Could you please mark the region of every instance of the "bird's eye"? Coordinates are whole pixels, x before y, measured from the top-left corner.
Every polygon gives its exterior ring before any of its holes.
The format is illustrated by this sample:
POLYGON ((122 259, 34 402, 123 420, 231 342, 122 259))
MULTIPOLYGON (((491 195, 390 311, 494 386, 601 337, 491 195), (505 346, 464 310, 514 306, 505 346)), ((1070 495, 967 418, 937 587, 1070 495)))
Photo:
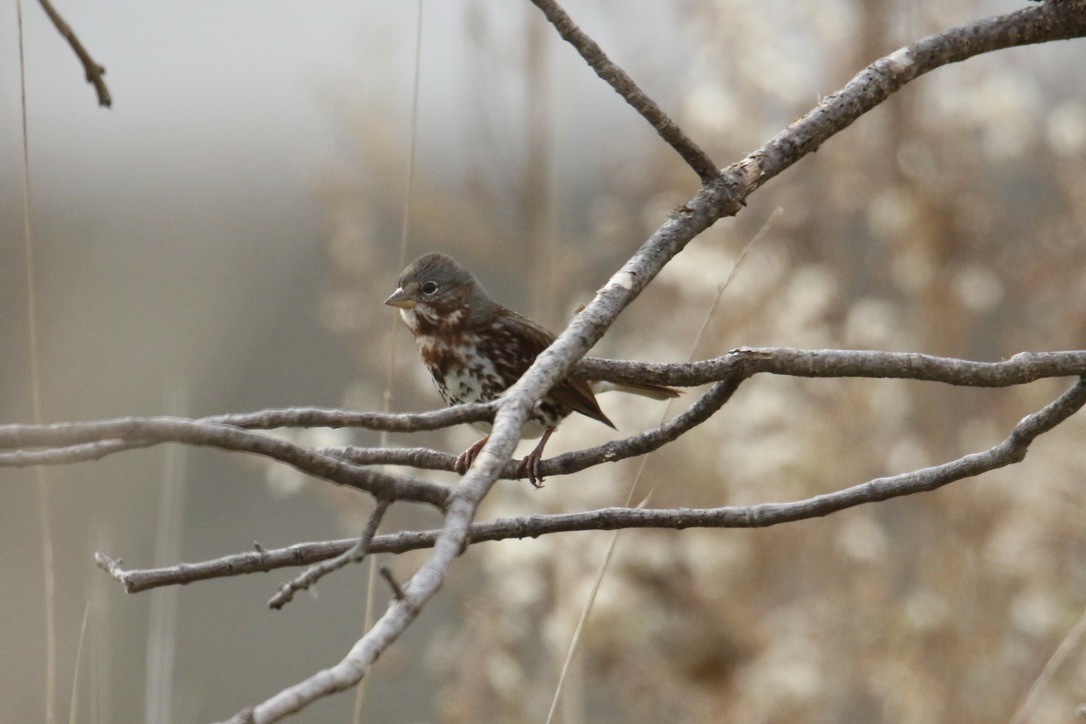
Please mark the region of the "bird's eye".
POLYGON ((428 281, 423 284, 421 288, 422 292, 426 295, 431 295, 435 293, 438 288, 438 284, 432 281, 428 281))

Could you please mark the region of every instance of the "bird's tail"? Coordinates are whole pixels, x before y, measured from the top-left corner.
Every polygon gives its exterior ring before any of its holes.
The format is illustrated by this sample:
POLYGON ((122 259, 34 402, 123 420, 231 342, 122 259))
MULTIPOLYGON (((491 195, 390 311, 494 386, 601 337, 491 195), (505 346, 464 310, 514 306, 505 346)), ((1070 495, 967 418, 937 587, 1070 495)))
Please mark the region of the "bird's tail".
POLYGON ((678 397, 683 391, 661 385, 646 383, 616 383, 600 381, 592 381, 592 387, 595 392, 619 391, 642 396, 657 400, 665 400, 678 397))

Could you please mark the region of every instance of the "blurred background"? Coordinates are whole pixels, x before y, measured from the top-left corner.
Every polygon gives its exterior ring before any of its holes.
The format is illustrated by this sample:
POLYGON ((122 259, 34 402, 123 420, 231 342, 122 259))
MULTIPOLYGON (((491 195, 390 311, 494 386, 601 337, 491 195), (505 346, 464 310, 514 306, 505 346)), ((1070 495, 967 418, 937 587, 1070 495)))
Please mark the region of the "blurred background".
MULTIPOLYGON (((390 337, 392 310, 380 306, 396 280, 409 154, 416 3, 157 2, 57 3, 106 74, 115 108, 100 110, 76 60, 35 3, 24 0, 32 195, 45 421, 173 413, 195 416, 297 404, 381 409, 390 345, 395 352, 394 410, 427 410, 440 404, 404 329, 390 337)), ((623 532, 567 684, 561 721, 978 722, 1008 720, 1086 605, 1083 415, 1037 441, 1025 463, 932 493, 760 531, 623 532)), ((1021 351, 1082 348, 1086 318, 1086 41, 1073 41, 994 53, 924 76, 757 193, 739 217, 722 221, 690 245, 618 322, 593 354, 681 361, 742 248, 779 208, 765 237, 744 262, 694 354, 706 358, 740 345, 872 348, 996 360, 1021 351)), ((290 571, 189 585, 181 590, 128 595, 92 562, 96 549, 140 567, 357 534, 371 501, 234 454, 164 446, 48 471, 57 594, 58 712, 89 722, 219 720, 340 659, 362 630, 366 566, 344 570, 278 613, 264 605, 290 571)), ((524 2, 450 0, 424 3, 415 170, 408 223, 408 257, 440 248, 462 259, 496 297, 556 330, 696 187, 695 176, 524 2)), ((568 0, 567 11, 723 166, 752 151, 877 57, 934 31, 1016 7, 1010 2, 568 0)), ((985 449, 1069 384, 1051 380, 1012 390, 959 390, 907 382, 754 379, 711 421, 651 457, 634 498, 659 506, 710 506, 798 499, 985 449)), ((391 722, 543 721, 574 626, 610 533, 582 533, 474 546, 461 560, 443 591, 368 677, 364 719, 391 722)), ((45 631, 39 502, 32 471, 0 470, 0 696, 5 721, 39 721, 44 709, 45 631)), ((22 215, 22 161, 15 3, 0 9, 0 422, 30 422, 22 215)), ((580 510, 624 503, 639 461, 624 461, 532 488, 500 482, 481 517, 580 510)), ((1067 721, 1086 696, 1086 656, 1079 642, 1038 701, 1033 721, 1067 721)), ((606 394, 600 403, 625 435, 659 423, 660 403, 606 394)), ((590 420, 568 420, 547 448, 550 454, 616 437, 590 420)), ((457 452, 476 438, 467 428, 392 440, 457 452)), ((300 721, 349 721, 355 698, 348 693, 316 704, 300 721)), ((372 433, 312 431, 295 437, 306 444, 377 444, 372 433)), ((437 525, 433 512, 401 505, 385 528, 437 525)), ((406 579, 422 554, 386 560, 406 579)))

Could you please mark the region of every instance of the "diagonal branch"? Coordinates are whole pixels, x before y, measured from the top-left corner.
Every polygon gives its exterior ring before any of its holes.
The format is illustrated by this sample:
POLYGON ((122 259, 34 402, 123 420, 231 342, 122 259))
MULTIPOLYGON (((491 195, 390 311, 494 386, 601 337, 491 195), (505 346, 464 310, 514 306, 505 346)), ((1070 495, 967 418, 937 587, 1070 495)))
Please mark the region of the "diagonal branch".
POLYGON ((633 80, 623 69, 611 61, 597 43, 586 34, 580 28, 555 0, 532 0, 554 27, 561 37, 574 47, 589 66, 655 128, 659 135, 676 150, 698 175, 703 183, 708 183, 720 176, 720 169, 712 160, 633 80))
POLYGON ((817 148, 910 81, 941 66, 999 49, 1086 35, 1086 4, 1079 1, 1035 6, 960 26, 920 40, 870 64, 846 85, 764 145, 728 168, 726 174, 703 188, 665 222, 595 296, 507 394, 507 401, 530 389, 540 391, 522 400, 533 403, 558 380, 567 375, 575 362, 596 343, 621 312, 690 241, 723 216, 736 214, 749 194, 817 148))
POLYGON ((111 95, 103 76, 107 70, 95 61, 91 56, 70 26, 57 11, 49 0, 39 0, 41 6, 61 36, 68 42, 84 69, 86 81, 94 87, 100 107, 111 107, 112 101, 111 95))
MULTIPOLYGON (((636 528, 684 529, 689 528, 745 528, 768 527, 832 514, 855 506, 934 490, 951 483, 1023 461, 1033 440, 1063 422, 1086 404, 1086 380, 1081 379, 1046 407, 1022 419, 1004 440, 984 451, 973 453, 943 464, 888 477, 879 478, 830 493, 787 503, 770 503, 702 509, 673 509, 611 508, 567 514, 523 516, 472 524, 469 533, 470 543, 525 538, 563 532, 636 528)), ((131 593, 166 586, 315 563, 344 553, 357 543, 354 539, 300 544, 281 549, 236 554, 209 561, 151 569, 126 570, 103 554, 96 554, 99 566, 109 571, 131 593)), ((433 546, 440 530, 402 532, 374 537, 368 550, 372 553, 401 553, 433 546)))

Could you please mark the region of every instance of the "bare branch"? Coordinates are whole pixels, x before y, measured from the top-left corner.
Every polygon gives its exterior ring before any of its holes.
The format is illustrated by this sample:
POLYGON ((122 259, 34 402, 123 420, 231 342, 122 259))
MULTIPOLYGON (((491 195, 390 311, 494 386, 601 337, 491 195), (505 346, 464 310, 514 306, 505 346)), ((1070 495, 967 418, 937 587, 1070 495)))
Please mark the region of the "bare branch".
POLYGON ((404 598, 405 595, 403 589, 395 577, 390 567, 382 565, 379 569, 380 575, 386 580, 392 591, 394 598, 398 600, 404 598))
MULTIPOLYGON (((391 415, 305 408, 263 411, 191 420, 176 418, 128 418, 90 423, 0 426, 0 447, 58 444, 62 447, 37 451, 23 450, 0 454, 0 466, 60 464, 97 459, 117 452, 167 442, 190 442, 262 454, 323 478, 318 462, 330 459, 351 464, 349 469, 340 468, 332 480, 380 494, 385 480, 396 488, 398 497, 440 505, 448 494, 445 488, 426 482, 368 472, 369 481, 355 465, 388 464, 454 472, 454 455, 421 448, 330 448, 312 451, 278 439, 245 433, 210 421, 226 421, 256 427, 285 424, 331 426, 357 424, 375 427, 390 426, 397 430, 426 429, 488 414, 492 405, 465 405, 431 413, 391 415), (105 440, 64 444, 98 437, 105 440)), ((701 362, 677 364, 634 362, 587 358, 578 363, 577 372, 596 380, 654 382, 681 386, 723 381, 733 389, 742 380, 759 373, 808 377, 844 377, 914 379, 962 386, 999 387, 1028 383, 1042 378, 1086 375, 1086 351, 1022 353, 1002 362, 982 362, 909 353, 854 350, 799 350, 784 348, 744 348, 701 362)), ((597 465, 651 452, 701 423, 724 404, 732 392, 718 386, 681 415, 652 430, 592 448, 576 451, 543 461, 541 473, 548 476, 573 473, 597 465)), ((500 478, 517 479, 517 465, 508 461, 502 468, 500 478)))
MULTIPOLYGON (((1005 361, 984 362, 920 354, 864 350, 805 350, 786 348, 740 348, 715 358, 691 363, 658 363, 585 358, 576 365, 575 374, 588 379, 618 382, 651 382, 676 386, 692 386, 760 373, 804 377, 839 378, 843 377, 908 379, 974 387, 1000 387, 1023 384, 1045 378, 1084 375, 1086 371, 1086 351, 1023 352, 1005 361)), ((150 437, 152 433, 143 429, 144 421, 176 420, 181 418, 126 418, 90 423, 67 423, 45 426, 14 424, 0 426, 0 447, 56 445, 60 447, 39 451, 20 450, 0 455, 0 467, 18 467, 42 464, 64 464, 98 459, 117 452, 178 440, 150 437), (123 430, 127 436, 124 440, 107 438, 123 430), (94 441, 70 443, 77 439, 94 441)), ((209 417, 187 422, 256 429, 284 427, 358 427, 403 432, 431 430, 488 417, 495 404, 462 405, 424 413, 398 414, 369 413, 317 408, 276 409, 209 417)), ((452 457, 420 448, 371 449, 351 448, 316 451, 358 464, 396 464, 436 470, 452 470, 452 457)), ((546 474, 559 474, 556 468, 546 474)))
MULTIPOLYGON (((0 447, 69 446, 119 439, 134 440, 137 447, 144 447, 153 442, 178 442, 200 446, 211 446, 227 450, 252 453, 280 461, 305 473, 368 492, 378 497, 423 502, 442 508, 448 496, 448 490, 442 486, 420 480, 394 476, 360 467, 277 438, 232 427, 176 417, 126 418, 112 421, 47 425, 0 425, 0 447)), ((116 447, 103 445, 98 452, 116 447)))
POLYGON ((43 9, 59 33, 69 44, 84 68, 86 81, 94 87, 100 107, 111 107, 112 101, 111 95, 103 77, 107 70, 95 61, 90 55, 72 29, 50 2, 50 0, 39 0, 43 9))
MULTIPOLYGON (((1004 440, 984 451, 970 454, 941 465, 873 480, 830 493, 788 503, 771 503, 703 509, 652 509, 615 507, 585 512, 553 515, 531 515, 472 524, 468 537, 471 543, 540 536, 562 532, 640 528, 682 529, 695 527, 714 528, 745 528, 768 527, 827 515, 860 505, 934 490, 944 485, 1023 461, 1033 440, 1057 426, 1086 404, 1086 380, 1081 379, 1052 403, 1021 420, 1004 440)), ((282 549, 237 554, 204 562, 153 569, 123 570, 118 563, 98 552, 97 563, 124 584, 126 592, 133 593, 163 586, 272 570, 277 568, 309 564, 342 554, 356 544, 354 539, 299 544, 282 549)), ((400 553, 430 547, 438 538, 440 530, 402 532, 372 538, 370 553, 400 553)))
POLYGON ((833 94, 762 147, 728 168, 724 175, 702 189, 663 224, 597 294, 596 298, 570 322, 566 329, 507 394, 507 400, 527 390, 541 390, 521 401, 533 403, 558 380, 566 376, 580 357, 598 341, 620 313, 691 240, 723 216, 736 214, 749 194, 811 152, 916 77, 947 64, 998 49, 1086 35, 1086 4, 1079 2, 1036 6, 960 26, 921 40, 870 64, 841 90, 833 94))
POLYGON ((904 379, 973 387, 1003 387, 1024 384, 1045 378, 1080 376, 1086 375, 1086 350, 1018 353, 1006 361, 986 362, 908 352, 894 352, 870 350, 807 350, 787 348, 738 348, 716 358, 690 363, 650 363, 583 358, 576 367, 578 376, 615 382, 649 382, 677 386, 692 386, 727 379, 737 375, 745 377, 761 374, 816 378, 871 378, 904 379))
POLYGON ((362 560, 369 554, 372 540, 380 524, 392 501, 387 499, 377 500, 377 504, 360 536, 350 548, 335 557, 312 566, 290 582, 281 586, 279 592, 269 600, 269 607, 276 610, 280 609, 292 600, 295 592, 308 589, 326 575, 337 570, 350 563, 356 563, 362 560))
POLYGON ((820 104, 731 169, 751 165, 742 174, 752 181, 743 193, 748 194, 792 165, 802 157, 817 150, 823 143, 912 80, 937 68, 1000 49, 1081 37, 1086 34, 1086 4, 1079 0, 1069 2, 1047 3, 976 21, 929 36, 900 49, 870 64, 839 91, 824 98, 820 104))
MULTIPOLYGON (((743 377, 735 373, 732 378, 718 383, 685 412, 646 432, 591 448, 564 454, 541 462, 540 472, 545 476, 570 474, 604 462, 614 462, 653 451, 672 441, 706 420, 729 400, 743 377)), ((338 448, 321 451, 327 454, 360 464, 386 464, 409 465, 430 469, 453 471, 456 456, 421 448, 338 448)), ((519 464, 507 460, 498 478, 512 480, 523 478, 519 464)))
POLYGON ((572 44, 588 65, 654 127, 660 136, 677 151, 698 175, 704 184, 720 176, 720 169, 712 160, 633 80, 623 69, 611 61, 597 43, 588 36, 554 0, 532 0, 563 39, 572 44))
POLYGON ((461 423, 492 419, 497 403, 471 403, 419 413, 385 413, 307 408, 271 409, 251 413, 229 414, 204 418, 205 422, 249 429, 270 429, 288 427, 310 427, 357 428, 393 432, 414 432, 440 429, 461 423))
MULTIPOLYGON (((178 440, 166 438, 148 439, 138 431, 144 420, 173 419, 179 418, 130 418, 88 423, 64 423, 47 426, 13 424, 0 426, 0 448, 27 446, 59 446, 52 449, 37 451, 20 450, 10 453, 0 453, 0 467, 67 464, 97 460, 112 454, 178 440), (128 435, 123 439, 109 439, 109 432, 118 429, 125 430, 128 435), (71 442, 76 438, 93 442, 71 442)), ((431 430, 492 417, 496 403, 462 405, 423 413, 377 413, 315 408, 270 409, 249 413, 237 413, 207 417, 192 422, 251 429, 271 429, 285 427, 351 427, 398 432, 431 430)))
POLYGON ((598 341, 620 313, 688 242, 724 215, 736 213, 747 195, 767 180, 787 168, 913 78, 942 65, 1002 47, 1073 37, 1086 33, 1086 14, 1079 3, 1056 6, 1047 4, 969 24, 930 37, 874 63, 847 86, 772 141, 710 183, 660 227, 596 295, 501 400, 489 440, 450 499, 447 517, 433 554, 409 582, 403 599, 394 600, 381 618, 339 664, 273 696, 252 710, 256 721, 274 721, 304 707, 316 699, 357 684, 381 652, 396 639, 438 589, 465 540, 478 503, 489 490, 512 453, 525 418, 548 390, 571 372, 573 365, 598 341))
POLYGON ((490 441, 478 455, 472 467, 449 496, 443 526, 436 538, 431 556, 415 573, 372 628, 359 640, 339 663, 281 691, 252 708, 251 717, 258 722, 276 721, 307 706, 315 700, 356 685, 381 653, 390 646, 417 616, 427 601, 439 590, 452 563, 462 552, 470 524, 480 502, 496 480, 503 464, 508 461, 519 436, 518 431, 529 410, 520 408, 511 414, 507 403, 500 406, 490 441))
POLYGON ((153 446, 162 442, 149 440, 137 441, 108 439, 100 441, 63 446, 42 450, 20 450, 8 453, 0 453, 0 467, 25 467, 37 465, 60 465, 99 460, 107 456, 125 451, 153 446))
MULTIPOLYGON (((165 419, 132 417, 88 423, 61 423, 45 427, 19 424, 0 425, 0 447, 40 446, 59 446, 52 449, 37 451, 21 450, 0 455, 0 467, 67 464, 97 460, 112 454, 174 441, 170 439, 144 439, 137 431, 143 420, 165 419), (68 435, 80 436, 84 439, 105 438, 83 443, 66 444, 61 441, 68 435), (130 436, 123 439, 109 439, 108 432, 119 427, 128 431, 130 436), (24 442, 31 439, 50 440, 42 443, 24 442)), ((250 429, 272 429, 284 427, 351 427, 398 432, 408 432, 438 429, 456 424, 491 418, 496 403, 462 405, 423 413, 376 413, 317 408, 270 409, 248 413, 236 413, 207 417, 192 421, 250 429)))

